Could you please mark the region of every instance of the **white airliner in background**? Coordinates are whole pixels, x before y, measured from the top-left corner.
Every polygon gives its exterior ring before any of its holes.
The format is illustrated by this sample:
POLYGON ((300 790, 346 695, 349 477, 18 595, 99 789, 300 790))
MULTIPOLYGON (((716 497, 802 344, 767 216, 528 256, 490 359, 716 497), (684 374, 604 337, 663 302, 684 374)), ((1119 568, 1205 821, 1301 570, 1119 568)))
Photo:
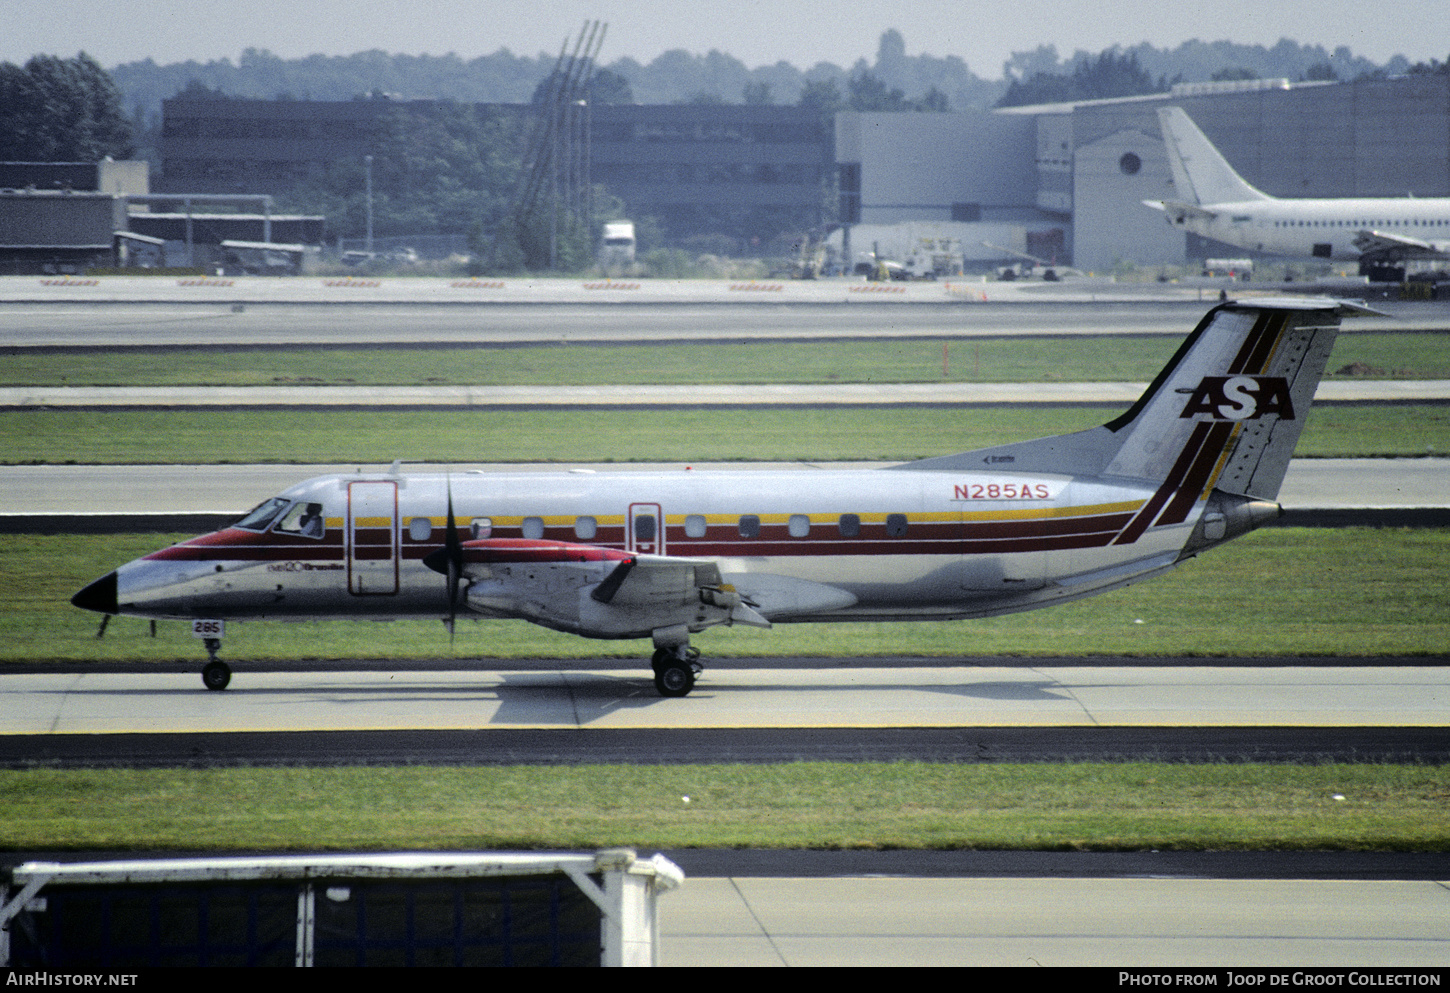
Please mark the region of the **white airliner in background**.
POLYGON ((1157 111, 1178 199, 1143 203, 1166 212, 1169 225, 1249 250, 1309 258, 1359 261, 1361 274, 1403 277, 1403 272, 1389 272, 1409 260, 1450 260, 1450 197, 1283 199, 1269 196, 1243 180, 1180 107, 1167 107, 1157 111))
POLYGON ((74 605, 106 614, 189 620, 209 651, 202 681, 211 690, 226 688, 231 670, 216 657, 226 620, 454 617, 462 609, 477 617, 516 618, 595 639, 653 639, 655 684, 663 696, 687 695, 702 669, 690 635, 718 625, 771 626, 774 622, 962 619, 1033 609, 1096 594, 1168 571, 1181 561, 1277 518, 1276 498, 1343 315, 1373 312, 1333 300, 1256 300, 1224 303, 1209 312, 1137 402, 1113 421, 1090 430, 877 469, 518 474, 410 474, 399 472, 314 477, 261 504, 235 525, 125 563, 74 595, 74 605))

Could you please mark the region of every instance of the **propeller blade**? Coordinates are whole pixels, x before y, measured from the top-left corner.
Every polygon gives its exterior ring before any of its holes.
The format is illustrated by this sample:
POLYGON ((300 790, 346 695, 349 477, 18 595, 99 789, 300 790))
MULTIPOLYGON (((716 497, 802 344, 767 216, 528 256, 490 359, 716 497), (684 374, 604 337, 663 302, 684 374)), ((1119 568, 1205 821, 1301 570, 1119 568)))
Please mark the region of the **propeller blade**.
POLYGON ((463 552, 451 497, 451 477, 447 485, 447 517, 444 546, 423 557, 423 563, 431 569, 444 575, 446 580, 446 593, 448 612, 446 623, 452 640, 457 612, 458 593, 464 561, 463 552))

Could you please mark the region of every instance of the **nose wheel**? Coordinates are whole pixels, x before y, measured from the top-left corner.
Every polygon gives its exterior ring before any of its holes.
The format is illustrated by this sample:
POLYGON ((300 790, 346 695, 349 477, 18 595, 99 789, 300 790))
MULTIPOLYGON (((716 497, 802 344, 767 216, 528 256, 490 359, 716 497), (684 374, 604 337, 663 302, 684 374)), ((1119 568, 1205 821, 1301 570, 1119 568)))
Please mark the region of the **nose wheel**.
POLYGON ((690 693, 703 667, 698 661, 699 651, 686 645, 676 648, 661 648, 654 653, 652 660, 655 687, 662 697, 684 697, 690 693))
POLYGON ((207 689, 213 691, 225 690, 229 684, 232 672, 229 666, 218 658, 221 643, 219 639, 208 638, 203 641, 209 656, 209 660, 202 670, 202 680, 207 689))

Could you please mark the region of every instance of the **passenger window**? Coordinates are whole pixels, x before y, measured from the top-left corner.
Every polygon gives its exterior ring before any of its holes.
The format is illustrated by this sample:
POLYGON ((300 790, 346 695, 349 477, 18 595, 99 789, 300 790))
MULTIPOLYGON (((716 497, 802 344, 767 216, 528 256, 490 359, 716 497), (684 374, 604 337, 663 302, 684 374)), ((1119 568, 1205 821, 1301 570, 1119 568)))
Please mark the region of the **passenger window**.
POLYGON ((759 536, 760 532, 761 524, 759 516, 755 515, 744 515, 740 517, 738 527, 740 536, 746 538, 755 538, 759 536))
POLYGON ((492 522, 489 517, 473 518, 470 525, 471 538, 475 540, 490 537, 492 530, 492 522))
POLYGON ((685 533, 687 537, 694 538, 701 538, 705 537, 707 530, 707 523, 704 515, 688 515, 685 520, 685 533))
POLYGON ((526 517, 522 523, 522 536, 526 539, 530 539, 535 540, 543 537, 544 529, 544 525, 542 519, 538 517, 526 517))
POLYGON ((575 536, 579 539, 584 540, 590 540, 596 537, 597 531, 597 519, 591 516, 581 516, 576 519, 574 527, 575 536))
POLYGON ((810 528, 810 523, 807 515, 799 514, 794 514, 790 516, 788 523, 788 530, 791 537, 800 538, 808 535, 810 528))
POLYGON ((324 527, 322 516, 322 504, 315 502, 299 502, 293 506, 277 525, 276 531, 297 534, 311 538, 323 538, 324 527))
POLYGON ((906 516, 902 514, 888 514, 886 521, 886 530, 888 537, 896 538, 905 536, 908 522, 906 516))
POLYGON ((407 529, 410 539, 416 542, 427 541, 432 535, 432 524, 430 519, 425 517, 414 517, 408 523, 407 529))
POLYGON ((844 514, 840 516, 838 526, 841 537, 851 538, 858 537, 860 533, 860 519, 858 515, 854 514, 844 514))

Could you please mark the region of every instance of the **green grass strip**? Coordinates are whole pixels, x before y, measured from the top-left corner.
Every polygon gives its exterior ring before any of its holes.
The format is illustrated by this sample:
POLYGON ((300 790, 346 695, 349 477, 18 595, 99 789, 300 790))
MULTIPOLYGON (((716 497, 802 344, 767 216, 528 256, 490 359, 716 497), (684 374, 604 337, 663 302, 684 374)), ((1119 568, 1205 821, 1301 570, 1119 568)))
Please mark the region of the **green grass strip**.
MULTIPOLYGON (((1162 337, 1087 336, 1063 339, 957 339, 946 343, 930 340, 739 343, 622 346, 570 346, 457 349, 177 350, 158 355, 130 350, 88 352, 84 356, 23 351, 7 356, 0 386, 121 385, 485 385, 715 384, 725 383, 1150 381, 1179 345, 1179 339, 1162 337)), ((1339 337, 1329 365, 1330 373, 1352 366, 1355 378, 1450 379, 1450 349, 1443 334, 1352 334, 1339 337)))
POLYGON ((452 768, 285 768, 194 770, 0 770, 0 849, 267 849, 271 850, 548 849, 733 847, 845 849, 1208 850, 1357 850, 1444 851, 1450 840, 1450 767, 1325 764, 1316 766, 1109 764, 953 764, 900 763, 452 768))
MULTIPOLYGON (((1166 576, 1093 598, 1032 612, 958 622, 783 624, 767 631, 743 627, 710 630, 693 638, 707 658, 916 655, 941 659, 983 656, 1121 655, 1148 656, 1443 655, 1450 644, 1450 585, 1443 580, 1450 555, 1450 529, 1298 529, 1266 528, 1191 560, 1166 576)), ((154 639, 148 621, 114 618, 102 640, 95 638, 99 617, 71 606, 68 599, 80 587, 124 562, 168 544, 168 535, 122 536, 0 536, 0 662, 63 661, 201 662, 205 654, 185 623, 161 621, 154 639)), ((436 619, 381 624, 346 621, 293 624, 261 622, 229 625, 224 656, 244 669, 247 660, 471 659, 628 657, 645 660, 648 642, 588 640, 519 621, 481 621, 461 625, 452 644, 436 619)))
MULTIPOLYGON (((430 461, 444 462, 703 461, 798 461, 905 460, 947 454, 1078 430, 1103 423, 1122 411, 1120 406, 1038 409, 846 408, 801 410, 417 411, 348 410, 322 413, 272 410, 209 411, 63 410, 0 411, 0 464, 275 463, 430 461)), ((1295 451, 1299 457, 1420 456, 1450 452, 1450 407, 1405 405, 1316 408, 1295 451)))

